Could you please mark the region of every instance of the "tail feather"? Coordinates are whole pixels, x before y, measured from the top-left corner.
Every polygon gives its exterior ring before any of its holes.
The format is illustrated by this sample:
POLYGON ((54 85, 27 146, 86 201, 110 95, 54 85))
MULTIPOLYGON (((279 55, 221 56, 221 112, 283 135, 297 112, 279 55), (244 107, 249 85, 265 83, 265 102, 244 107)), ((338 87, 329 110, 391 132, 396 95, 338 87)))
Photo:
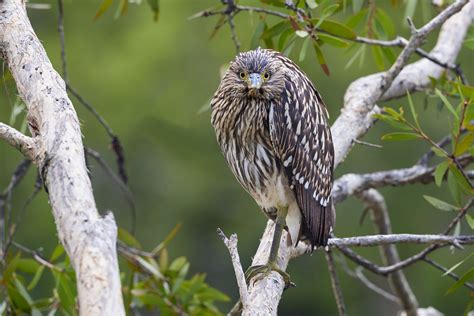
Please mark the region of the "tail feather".
POLYGON ((329 237, 330 237, 330 232, 333 227, 332 210, 332 203, 330 203, 326 206, 322 206, 318 204, 314 203, 312 205, 313 207, 311 211, 307 212, 303 212, 303 219, 301 227, 301 234, 308 239, 312 247, 312 248, 319 247, 323 247, 327 246, 329 237))

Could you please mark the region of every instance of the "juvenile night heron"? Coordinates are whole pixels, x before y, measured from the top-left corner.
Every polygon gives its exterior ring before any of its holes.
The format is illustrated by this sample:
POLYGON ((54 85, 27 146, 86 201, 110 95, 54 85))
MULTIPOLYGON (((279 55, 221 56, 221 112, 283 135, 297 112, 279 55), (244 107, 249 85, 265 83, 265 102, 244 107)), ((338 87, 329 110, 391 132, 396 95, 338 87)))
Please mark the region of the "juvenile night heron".
POLYGON ((300 68, 288 58, 275 51, 266 49, 258 49, 239 54, 231 64, 229 69, 223 78, 211 102, 212 112, 211 119, 221 150, 238 181, 255 200, 267 216, 275 221, 275 230, 268 264, 264 266, 251 267, 247 276, 251 277, 257 273, 276 270, 289 282, 288 275, 277 268, 276 261, 281 235, 284 228, 288 230, 292 244, 296 246, 299 240, 308 240, 312 247, 326 246, 330 232, 333 226, 331 211, 331 192, 333 181, 333 168, 334 152, 327 111, 320 95, 312 83, 300 68))

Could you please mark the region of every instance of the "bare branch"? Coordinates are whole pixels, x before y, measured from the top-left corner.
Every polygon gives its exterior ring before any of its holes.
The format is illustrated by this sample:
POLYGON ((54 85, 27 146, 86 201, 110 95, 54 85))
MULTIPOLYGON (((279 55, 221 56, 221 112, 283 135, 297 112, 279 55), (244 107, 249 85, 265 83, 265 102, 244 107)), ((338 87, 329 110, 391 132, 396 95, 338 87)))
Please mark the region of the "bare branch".
MULTIPOLYGON (((430 167, 418 164, 417 165, 407 168, 376 172, 364 174, 346 174, 335 181, 332 193, 333 200, 337 203, 339 203, 348 197, 355 194, 371 188, 377 188, 387 186, 399 186, 416 183, 430 183, 434 181, 434 172, 436 167, 430 167)), ((463 168, 474 161, 474 158, 470 155, 465 155, 458 158, 457 159, 463 168)))
POLYGON ((36 151, 36 144, 34 139, 23 134, 17 130, 3 123, 0 123, 0 138, 6 141, 10 145, 14 147, 20 151, 26 158, 32 161, 35 161, 36 151))
POLYGON ((329 273, 334 296, 335 298, 338 310, 339 316, 342 316, 347 315, 344 300, 337 273, 333 257, 331 250, 327 250, 329 251, 325 251, 325 255, 328 266, 329 273))
MULTIPOLYGON (((377 234, 392 234, 390 219, 384 197, 377 191, 373 189, 369 189, 369 190, 361 192, 358 196, 363 202, 366 207, 372 210, 372 220, 376 227, 377 234)), ((398 297, 402 308, 408 315, 416 316, 418 305, 417 300, 402 270, 400 270, 389 275, 389 280, 391 287, 398 297)), ((394 264, 400 261, 400 258, 396 246, 392 244, 390 245, 384 245, 380 247, 380 251, 382 259, 385 265, 389 265, 394 264)))
POLYGON ((246 281, 244 273, 242 267, 237 247, 238 241, 237 234, 232 234, 228 239, 220 228, 218 228, 217 233, 224 243, 228 249, 232 262, 239 290, 240 299, 244 310, 249 306, 249 301, 246 281))

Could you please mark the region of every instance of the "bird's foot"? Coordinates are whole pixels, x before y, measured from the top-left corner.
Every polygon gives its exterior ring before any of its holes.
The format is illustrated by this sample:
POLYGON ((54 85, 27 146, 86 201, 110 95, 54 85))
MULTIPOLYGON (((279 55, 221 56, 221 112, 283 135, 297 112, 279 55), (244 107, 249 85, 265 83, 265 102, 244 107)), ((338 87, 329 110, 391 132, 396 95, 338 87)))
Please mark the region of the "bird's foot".
POLYGON ((278 265, 272 262, 268 262, 267 264, 263 265, 258 265, 249 267, 245 273, 246 281, 248 285, 252 279, 258 275, 255 281, 260 280, 269 275, 273 271, 279 273, 282 277, 284 281, 285 285, 285 289, 296 286, 290 279, 290 275, 284 271, 280 269, 278 265))

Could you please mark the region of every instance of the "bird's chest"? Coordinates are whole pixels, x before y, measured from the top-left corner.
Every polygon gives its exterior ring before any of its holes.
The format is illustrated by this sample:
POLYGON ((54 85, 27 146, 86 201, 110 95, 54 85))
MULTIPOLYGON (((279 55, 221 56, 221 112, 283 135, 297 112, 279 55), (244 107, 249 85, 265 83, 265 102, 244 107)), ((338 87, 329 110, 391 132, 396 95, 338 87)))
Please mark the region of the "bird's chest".
POLYGON ((230 119, 229 130, 225 131, 223 136, 219 142, 223 153, 232 171, 239 182, 256 201, 266 212, 278 205, 283 205, 288 203, 287 180, 282 170, 278 159, 276 159, 271 141, 268 120, 268 111, 266 105, 255 103, 248 104, 245 108, 241 108, 238 115, 230 119))

